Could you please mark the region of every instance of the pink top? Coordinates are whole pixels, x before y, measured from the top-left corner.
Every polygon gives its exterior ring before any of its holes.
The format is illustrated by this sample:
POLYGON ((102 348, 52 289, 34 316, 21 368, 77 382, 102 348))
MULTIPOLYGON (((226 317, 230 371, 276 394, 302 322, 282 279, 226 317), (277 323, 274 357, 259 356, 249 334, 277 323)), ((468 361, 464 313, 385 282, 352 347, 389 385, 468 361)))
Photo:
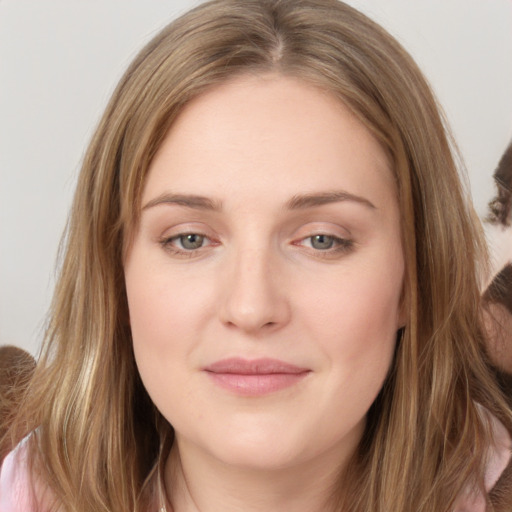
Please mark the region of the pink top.
POLYGON ((35 512, 35 508, 31 498, 31 490, 32 488, 27 468, 27 453, 24 440, 17 446, 15 450, 9 453, 4 460, 0 470, 0 512, 35 512))
MULTIPOLYGON (((6 457, 0 470, 0 512, 37 512, 31 497, 31 483, 27 467, 27 459, 26 440, 24 440, 6 457)), ((495 431, 495 448, 490 455, 487 466, 485 485, 487 491, 491 490, 510 461, 512 454, 512 440, 504 427, 498 420, 493 420, 495 431)), ((458 498, 453 512, 485 512, 486 508, 485 497, 480 491, 476 493, 469 490, 458 498)), ((40 503, 42 507, 39 512, 45 512, 44 503, 40 503)))

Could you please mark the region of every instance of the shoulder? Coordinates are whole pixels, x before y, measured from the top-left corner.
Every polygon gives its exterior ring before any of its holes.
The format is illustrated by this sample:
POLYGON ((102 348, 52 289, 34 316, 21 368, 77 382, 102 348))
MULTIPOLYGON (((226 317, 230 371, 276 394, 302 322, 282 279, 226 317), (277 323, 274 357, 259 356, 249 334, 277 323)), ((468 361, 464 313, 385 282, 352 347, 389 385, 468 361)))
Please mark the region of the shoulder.
POLYGON ((25 439, 11 452, 6 456, 0 469, 0 512, 30 512, 34 509, 32 497, 32 490, 33 488, 28 468, 28 459, 27 440, 25 439))

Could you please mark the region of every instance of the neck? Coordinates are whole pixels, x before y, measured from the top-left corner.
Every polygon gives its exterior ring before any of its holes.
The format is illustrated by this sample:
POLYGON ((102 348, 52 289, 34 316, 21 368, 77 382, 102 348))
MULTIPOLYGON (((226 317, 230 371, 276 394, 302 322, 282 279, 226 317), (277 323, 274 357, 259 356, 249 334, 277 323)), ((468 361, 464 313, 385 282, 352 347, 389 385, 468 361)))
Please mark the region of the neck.
POLYGON ((165 473, 165 481, 173 512, 228 512, 244 510, 244 512, 269 512, 286 510, 288 512, 325 512, 333 510, 333 502, 339 493, 334 490, 339 487, 340 475, 348 457, 343 458, 344 463, 340 464, 340 451, 336 450, 292 467, 267 469, 256 469, 229 465, 211 457, 185 442, 177 442, 173 447, 166 464, 165 473))

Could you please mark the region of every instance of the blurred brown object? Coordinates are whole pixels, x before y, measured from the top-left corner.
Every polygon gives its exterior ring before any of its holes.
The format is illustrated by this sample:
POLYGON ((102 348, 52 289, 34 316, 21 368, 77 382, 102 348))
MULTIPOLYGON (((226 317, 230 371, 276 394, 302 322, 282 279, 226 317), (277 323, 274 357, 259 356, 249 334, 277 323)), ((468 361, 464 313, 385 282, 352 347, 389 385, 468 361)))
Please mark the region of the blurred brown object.
POLYGON ((492 303, 501 305, 505 311, 512 315, 512 264, 508 264, 496 275, 484 294, 484 299, 492 303))
POLYGON ((7 434, 10 423, 14 414, 20 405, 25 390, 33 374, 35 367, 35 360, 29 353, 20 348, 13 346, 0 346, 0 465, 3 459, 19 440, 14 440, 7 434))
POLYGON ((493 176, 497 187, 497 195, 489 204, 490 214, 488 218, 488 222, 501 224, 504 226, 509 226, 512 209, 512 143, 510 143, 503 155, 493 176))
POLYGON ((511 512, 512 494, 512 464, 509 464, 502 474, 498 481, 490 492, 490 497, 492 505, 489 511, 496 512, 511 512))
MULTIPOLYGON (((483 296, 486 307, 486 326, 488 331, 490 356, 493 362, 502 373, 504 381, 512 384, 512 142, 506 149, 494 174, 494 178, 497 191, 495 198, 489 203, 489 215, 487 219, 491 244, 496 267, 493 271, 493 278, 483 296)), ((504 386, 512 397, 512 385, 508 384, 504 386)))
POLYGON ((487 327, 489 335, 490 348, 492 358, 497 367, 501 370, 512 374, 512 264, 508 264, 497 274, 485 292, 483 297, 487 307, 487 327))

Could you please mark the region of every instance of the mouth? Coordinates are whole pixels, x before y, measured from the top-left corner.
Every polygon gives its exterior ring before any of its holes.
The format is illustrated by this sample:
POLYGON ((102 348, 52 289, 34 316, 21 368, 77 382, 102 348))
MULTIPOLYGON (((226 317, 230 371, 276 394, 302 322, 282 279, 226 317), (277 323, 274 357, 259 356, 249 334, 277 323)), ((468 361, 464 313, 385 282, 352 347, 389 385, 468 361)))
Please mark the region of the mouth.
POLYGON ((202 369, 216 385, 235 394, 246 396, 259 396, 273 393, 294 386, 304 379, 312 370, 297 366, 280 360, 264 358, 263 359, 247 360, 240 358, 231 358, 218 361, 202 369))

